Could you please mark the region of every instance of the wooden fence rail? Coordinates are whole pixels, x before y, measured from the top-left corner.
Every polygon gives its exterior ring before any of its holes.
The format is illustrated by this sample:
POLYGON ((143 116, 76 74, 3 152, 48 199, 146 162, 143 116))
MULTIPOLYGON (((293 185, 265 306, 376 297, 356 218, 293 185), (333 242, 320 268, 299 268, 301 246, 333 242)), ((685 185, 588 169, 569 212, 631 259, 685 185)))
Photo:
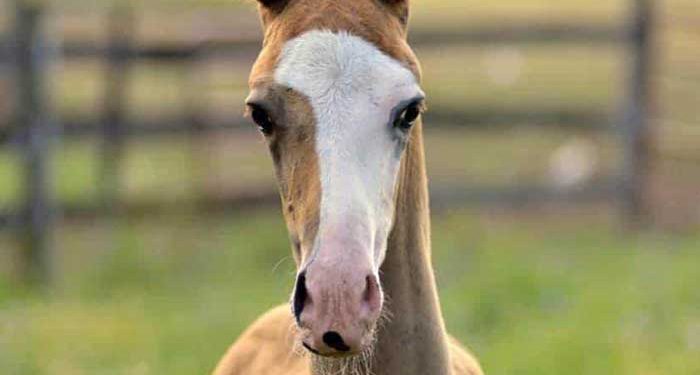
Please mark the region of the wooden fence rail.
MULTIPOLYGON (((500 27, 444 31, 436 30, 416 30, 410 34, 410 43, 417 48, 443 47, 452 45, 523 44, 533 43, 564 44, 574 43, 579 44, 618 44, 626 41, 626 33, 624 28, 605 25, 568 25, 525 24, 500 27)), ((259 49, 261 41, 256 39, 234 39, 227 41, 173 44, 155 44, 147 46, 132 45, 123 52, 130 59, 146 61, 172 62, 185 61, 211 55, 223 56, 228 58, 247 57, 255 56, 259 49)), ((65 58, 103 58, 110 55, 110 47, 89 42, 76 42, 68 41, 61 47, 61 55, 65 58)), ((9 53, 3 54, 0 47, 0 61, 9 57, 9 53)))

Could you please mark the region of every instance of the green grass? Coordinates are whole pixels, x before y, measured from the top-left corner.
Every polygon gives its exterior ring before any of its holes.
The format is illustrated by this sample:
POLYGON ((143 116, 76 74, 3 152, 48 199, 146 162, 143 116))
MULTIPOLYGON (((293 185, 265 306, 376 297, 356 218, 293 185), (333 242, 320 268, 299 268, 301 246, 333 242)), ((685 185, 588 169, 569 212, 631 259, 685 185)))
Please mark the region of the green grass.
POLYGON ((446 246, 437 241, 437 264, 468 264, 468 269, 454 265, 456 277, 442 290, 448 323, 458 332, 469 332, 463 338, 475 337, 478 346, 483 345, 482 359, 491 373, 504 374, 693 374, 700 370, 700 363, 697 359, 697 327, 700 310, 700 294, 691 286, 700 279, 692 264, 697 262, 697 238, 678 239, 659 237, 624 238, 594 224, 587 228, 567 229, 555 225, 543 231, 536 229, 543 224, 520 224, 496 230, 487 228, 486 234, 474 234, 473 254, 463 250, 463 262, 457 262, 452 255, 460 242, 470 243, 457 233, 466 229, 461 217, 455 216, 439 229, 436 235, 454 239, 446 246))
MULTIPOLYGON (((555 215, 543 219, 476 216, 459 211, 434 219, 434 258, 445 316, 451 332, 475 351, 489 374, 696 374, 700 369, 700 303, 697 244, 699 236, 674 237, 659 235, 628 236, 612 231, 594 215, 579 212, 576 219, 563 220, 555 215)), ((0 368, 10 374, 207 374, 221 354, 249 322, 270 307, 285 301, 292 285, 294 270, 281 217, 276 213, 250 212, 232 217, 176 216, 147 221, 118 222, 113 228, 105 222, 63 225, 59 234, 56 289, 47 297, 20 291, 9 281, 0 282, 0 368)))

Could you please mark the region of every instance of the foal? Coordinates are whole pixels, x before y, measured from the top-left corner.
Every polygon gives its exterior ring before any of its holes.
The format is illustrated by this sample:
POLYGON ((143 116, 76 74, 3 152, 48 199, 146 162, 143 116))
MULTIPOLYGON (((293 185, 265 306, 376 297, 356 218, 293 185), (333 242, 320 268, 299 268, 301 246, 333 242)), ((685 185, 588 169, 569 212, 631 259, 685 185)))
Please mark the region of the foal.
POLYGON ((418 63, 407 42, 408 0, 258 0, 265 35, 263 48, 251 72, 249 83, 251 91, 246 103, 249 115, 266 138, 274 163, 298 272, 290 308, 278 307, 260 318, 234 343, 215 371, 215 375, 264 374, 322 375, 327 374, 423 375, 482 374, 477 361, 445 333, 430 257, 430 229, 427 185, 423 152, 421 114, 425 106, 418 63), (379 324, 382 316, 390 316, 379 324))

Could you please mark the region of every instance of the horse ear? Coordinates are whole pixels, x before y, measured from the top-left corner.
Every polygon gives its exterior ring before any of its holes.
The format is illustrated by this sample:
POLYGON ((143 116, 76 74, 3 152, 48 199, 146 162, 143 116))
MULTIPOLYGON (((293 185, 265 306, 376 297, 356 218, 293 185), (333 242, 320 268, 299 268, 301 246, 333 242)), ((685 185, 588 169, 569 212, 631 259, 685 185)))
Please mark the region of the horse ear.
POLYGON ((381 0, 386 6, 394 12, 401 22, 401 23, 405 25, 408 23, 409 9, 409 0, 381 0))
POLYGON ((409 0, 381 0, 381 2, 391 6, 399 6, 408 7, 409 3, 409 0))
POLYGON ((278 12, 284 9, 284 8, 287 4, 289 0, 258 0, 258 2, 262 7, 273 11, 278 12))

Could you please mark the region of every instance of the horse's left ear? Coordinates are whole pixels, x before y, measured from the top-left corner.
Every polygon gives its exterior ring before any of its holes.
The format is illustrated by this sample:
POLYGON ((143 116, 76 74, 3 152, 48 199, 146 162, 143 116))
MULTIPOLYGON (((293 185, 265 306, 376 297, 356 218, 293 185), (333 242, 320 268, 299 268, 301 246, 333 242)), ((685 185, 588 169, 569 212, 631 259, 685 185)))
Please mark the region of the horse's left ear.
POLYGON ((379 0, 383 3, 398 17, 402 24, 406 25, 408 23, 409 11, 409 0, 379 0))
POLYGON ((269 23, 283 11, 288 4, 289 0, 257 0, 259 13, 260 13, 261 20, 264 28, 266 28, 269 23))
POLYGON ((263 9, 272 11, 273 12, 278 13, 282 11, 284 9, 288 2, 288 0, 258 0, 258 2, 263 9))

